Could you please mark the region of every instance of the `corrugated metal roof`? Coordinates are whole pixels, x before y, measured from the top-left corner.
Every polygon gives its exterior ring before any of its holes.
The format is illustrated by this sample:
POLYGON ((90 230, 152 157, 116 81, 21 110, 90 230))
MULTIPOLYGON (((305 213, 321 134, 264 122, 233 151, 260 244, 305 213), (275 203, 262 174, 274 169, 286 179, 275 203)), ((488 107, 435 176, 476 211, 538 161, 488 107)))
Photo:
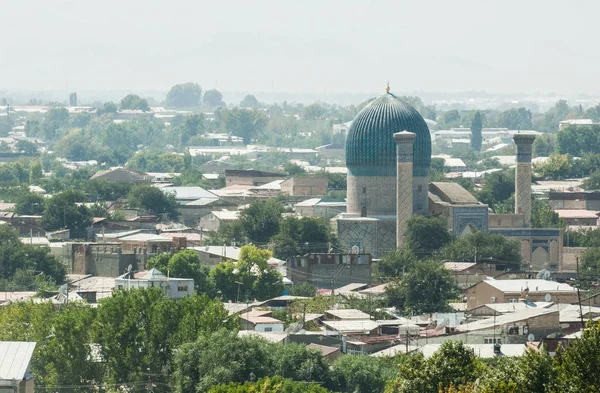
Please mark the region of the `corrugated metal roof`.
POLYGON ((36 343, 34 342, 0 342, 0 380, 23 380, 26 375, 36 343))

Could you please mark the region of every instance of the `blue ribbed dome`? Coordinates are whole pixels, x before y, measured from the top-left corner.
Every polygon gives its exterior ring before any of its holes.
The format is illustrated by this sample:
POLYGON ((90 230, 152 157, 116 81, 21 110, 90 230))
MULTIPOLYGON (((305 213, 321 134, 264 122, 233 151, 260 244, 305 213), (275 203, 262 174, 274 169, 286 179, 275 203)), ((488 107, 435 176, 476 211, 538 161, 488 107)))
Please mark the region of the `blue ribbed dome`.
POLYGON ((429 129, 423 118, 415 108, 390 93, 386 93, 374 100, 359 112, 353 121, 348 133, 346 144, 346 164, 351 173, 359 176, 364 175, 371 176, 375 175, 386 176, 395 175, 396 167, 396 146, 394 141, 393 134, 405 130, 416 134, 414 148, 413 175, 418 176, 428 176, 431 159, 431 139, 429 129))

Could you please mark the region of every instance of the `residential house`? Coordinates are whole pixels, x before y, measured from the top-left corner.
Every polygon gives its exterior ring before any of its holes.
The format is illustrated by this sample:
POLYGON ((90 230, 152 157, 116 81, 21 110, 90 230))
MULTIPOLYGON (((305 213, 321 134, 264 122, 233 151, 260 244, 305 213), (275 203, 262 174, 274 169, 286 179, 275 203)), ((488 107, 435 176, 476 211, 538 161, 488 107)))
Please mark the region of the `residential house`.
POLYGON ((445 262, 443 265, 445 269, 451 271, 456 285, 462 289, 466 288, 482 280, 487 276, 493 276, 496 272, 496 266, 493 264, 489 264, 469 262, 445 262))
POLYGON ((5 393, 34 393, 34 376, 31 372, 31 361, 36 344, 35 342, 26 342, 0 341, 0 392, 5 393))
POLYGON ((173 195, 175 199, 179 205, 187 205, 188 203, 200 200, 215 200, 219 199, 218 196, 207 190, 201 187, 195 186, 171 186, 167 187, 161 187, 160 189, 166 194, 173 195))
POLYGON ((340 143, 332 143, 334 144, 329 144, 321 146, 315 148, 319 156, 319 157, 327 159, 334 159, 343 160, 345 155, 345 145, 340 143))
POLYGON ((281 191, 284 195, 293 196, 311 196, 326 195, 328 191, 328 180, 326 177, 316 176, 296 176, 283 181, 280 186, 281 191))
POLYGON ((335 361, 337 358, 341 356, 341 351, 339 347, 334 347, 322 345, 312 343, 308 345, 307 344, 306 349, 315 350, 319 351, 322 355, 326 359, 331 362, 335 361))
POLYGON ((194 280, 191 278, 174 278, 165 276, 162 272, 155 268, 148 271, 134 272, 125 273, 115 279, 115 285, 117 290, 125 290, 141 288, 151 288, 156 287, 161 288, 164 294, 171 298, 179 299, 188 296, 193 296, 194 292, 194 280))
POLYGON ((240 323, 242 330, 253 330, 259 332, 284 332, 284 326, 283 322, 272 317, 272 311, 267 311, 253 310, 245 312, 239 314, 240 323))
POLYGON ((497 280, 489 277, 465 290, 467 300, 467 310, 470 310, 478 306, 490 303, 506 303, 517 302, 521 299, 526 299, 533 302, 542 301, 558 303, 572 303, 577 300, 577 289, 567 284, 538 279, 519 279, 497 280))
POLYGON ((569 209, 558 209, 554 211, 567 225, 580 226, 598 226, 598 218, 600 211, 583 210, 569 209))
POLYGON ((226 169, 225 174, 226 186, 237 185, 258 186, 272 182, 276 180, 285 180, 285 176, 284 174, 268 172, 256 170, 240 170, 226 169))
MULTIPOLYGON (((203 246, 201 247, 190 247, 198 252, 200 263, 212 266, 228 260, 239 261, 241 248, 233 246, 203 246)), ((286 262, 277 258, 271 257, 267 262, 271 268, 277 269, 285 278, 285 268, 286 262)))
POLYGON ((230 211, 224 209, 219 211, 212 211, 208 214, 200 218, 198 225, 202 231, 218 231, 222 224, 232 223, 238 221, 240 212, 239 210, 230 211))

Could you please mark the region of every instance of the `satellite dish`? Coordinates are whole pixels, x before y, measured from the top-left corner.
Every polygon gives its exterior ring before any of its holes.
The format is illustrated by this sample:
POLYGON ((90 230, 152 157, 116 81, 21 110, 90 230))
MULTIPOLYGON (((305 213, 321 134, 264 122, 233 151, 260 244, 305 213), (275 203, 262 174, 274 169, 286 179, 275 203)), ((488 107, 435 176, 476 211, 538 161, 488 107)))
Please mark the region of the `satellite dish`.
POLYGON ((358 254, 359 252, 359 247, 357 245, 353 245, 355 246, 352 246, 351 251, 352 254, 358 254))
POLYGON ((536 276, 537 279, 549 280, 551 276, 551 272, 549 270, 545 269, 544 269, 539 272, 538 273, 536 276))
POLYGON ((59 289, 59 293, 65 295, 66 297, 67 293, 67 288, 68 290, 67 285, 69 284, 66 284, 62 285, 59 289))
POLYGON ((552 298, 553 297, 549 294, 547 294, 544 296, 544 300, 547 302, 550 302, 552 298))
POLYGON ((535 341, 535 337, 534 334, 529 334, 527 337, 527 341, 530 342, 531 342, 535 341))

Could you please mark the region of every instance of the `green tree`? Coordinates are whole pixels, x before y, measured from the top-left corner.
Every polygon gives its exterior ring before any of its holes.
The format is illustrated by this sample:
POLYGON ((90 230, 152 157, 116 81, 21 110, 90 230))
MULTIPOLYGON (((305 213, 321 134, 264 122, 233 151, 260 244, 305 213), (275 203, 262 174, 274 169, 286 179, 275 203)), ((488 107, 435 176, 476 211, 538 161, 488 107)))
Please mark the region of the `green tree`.
POLYGON ((182 250, 171 256, 167 254, 161 254, 152 258, 147 263, 145 268, 150 269, 155 268, 172 277, 183 278, 193 278, 196 292, 200 294, 204 293, 210 296, 214 295, 214 285, 211 280, 209 275, 210 267, 206 265, 201 265, 198 254, 195 250, 188 249, 182 250))
POLYGON ((352 393, 360 393, 383 392, 387 381, 396 377, 397 373, 397 365, 390 359, 382 357, 372 357, 364 355, 342 355, 332 364, 332 389, 336 391, 352 393))
POLYGON ((598 171, 593 172, 589 177, 585 179, 582 185, 582 187, 586 190, 600 190, 600 170, 596 170, 598 171))
POLYGON ((93 391, 92 385, 100 383, 101 373, 100 366, 91 361, 92 351, 91 346, 90 327, 93 323, 94 317, 94 310, 82 303, 72 302, 56 308, 49 302, 36 303, 30 302, 15 302, 0 308, 0 341, 32 341, 37 343, 32 360, 31 368, 36 377, 36 387, 45 390, 56 391, 65 386, 78 386, 78 391, 93 391))
POLYGON ((221 110, 221 127, 223 131, 232 135, 238 136, 243 138, 244 144, 250 144, 253 138, 256 138, 265 128, 268 122, 267 117, 261 112, 252 110, 237 108, 229 110, 225 109, 221 110))
POLYGON ((216 89, 212 89, 207 91, 206 91, 203 98, 203 102, 207 107, 214 108, 220 107, 225 105, 222 94, 217 90, 216 89))
POLYGON ((147 101, 139 96, 134 94, 129 94, 122 99, 120 103, 120 109, 131 110, 151 111, 149 105, 147 101))
POLYGON ((87 238, 87 231, 93 220, 88 208, 83 205, 76 204, 85 200, 83 193, 76 191, 64 191, 46 200, 44 212, 42 218, 42 224, 45 229, 50 231, 65 228, 70 229, 72 238, 87 238))
POLYGON ((331 391, 317 384, 294 381, 290 379, 284 379, 278 376, 270 378, 268 377, 258 380, 257 382, 247 382, 243 384, 236 383, 232 383, 225 385, 219 385, 212 387, 209 391, 209 393, 330 393, 331 391))
POLYGON ((482 367, 481 363, 475 356, 474 352, 460 341, 445 341, 441 346, 429 359, 425 360, 420 353, 411 357, 408 362, 403 363, 400 367, 400 376, 386 387, 385 393, 438 393, 438 387, 446 388, 450 386, 465 386, 474 382, 479 377, 482 367))
POLYGON ((407 271, 413 268, 416 263, 418 263, 418 260, 414 253, 408 248, 404 248, 391 251, 383 256, 376 264, 377 274, 382 281, 389 281, 389 280, 403 275, 407 271))
POLYGON ((176 348, 187 342, 193 342, 198 338, 215 332, 222 328, 234 328, 235 326, 220 302, 204 296, 187 297, 179 300, 167 298, 159 288, 118 291, 114 292, 111 297, 104 299, 98 309, 96 321, 93 328, 95 342, 99 344, 109 375, 104 381, 110 384, 125 381, 137 386, 133 391, 145 391, 148 381, 155 382, 157 391, 170 391, 167 387, 167 376, 170 371, 176 348))
POLYGON ((450 111, 443 112, 440 119, 440 123, 441 123, 443 127, 448 128, 454 127, 458 127, 460 126, 461 118, 460 113, 456 110, 448 110, 450 111))
POLYGON ((471 123, 471 148, 476 151, 481 151, 483 139, 482 137, 483 121, 481 113, 478 111, 475 113, 471 123))
POLYGON ((209 335, 200 337, 195 342, 183 344, 175 356, 174 365, 174 382, 176 393, 197 393, 208 392, 213 386, 233 382, 239 383, 258 379, 272 375, 271 371, 273 368, 270 348, 265 341, 255 338, 238 336, 236 331, 220 331, 209 335))
POLYGON ((498 120, 500 126, 513 130, 529 130, 533 128, 532 121, 532 112, 522 107, 517 109, 513 108, 500 113, 498 120))
POLYGON ((117 113, 118 109, 116 104, 112 102, 105 102, 100 110, 100 114, 108 113, 111 114, 117 113))
POLYGON ((514 194, 515 184, 514 175, 514 171, 498 171, 490 174, 486 176, 484 184, 481 190, 477 195, 477 198, 483 203, 489 205, 493 210, 499 204, 508 199, 514 194))
POLYGON ((316 103, 309 105, 304 108, 303 117, 304 118, 308 120, 313 120, 322 119, 325 115, 325 109, 320 105, 316 103))
POLYGON ((248 208, 242 210, 239 216, 239 223, 245 232, 248 238, 253 242, 260 244, 264 244, 268 242, 272 236, 278 232, 280 227, 281 215, 283 212, 283 205, 274 199, 270 199, 265 201, 257 201, 250 204, 248 208))
POLYGON ((292 288, 291 294, 294 296, 311 297, 312 297, 316 296, 316 292, 317 290, 316 286, 315 286, 308 282, 302 282, 298 284, 295 284, 292 288))
POLYGON ((401 277, 386 287, 386 292, 390 305, 399 309, 403 309, 405 313, 413 313, 417 315, 424 313, 438 312, 448 309, 448 302, 456 297, 458 293, 456 288, 450 271, 446 269, 437 261, 428 260, 428 261, 417 263, 401 277))
POLYGON ((502 235, 477 232, 477 233, 457 238, 454 242, 450 243, 440 250, 440 256, 446 260, 455 261, 473 261, 490 263, 490 261, 510 265, 514 268, 519 268, 521 261, 520 244, 518 240, 508 238, 502 235))
POLYGON ((256 110, 260 108, 260 104, 259 102, 254 95, 246 95, 242 101, 241 101, 239 106, 243 108, 247 108, 251 109, 256 110))
POLYGON ((285 217, 280 223, 278 231, 271 239, 274 245, 274 252, 276 257, 284 260, 297 255, 302 255, 309 252, 329 252, 329 249, 338 245, 336 237, 332 232, 329 222, 326 219, 318 217, 304 217, 300 218, 294 217, 285 217))
POLYGON ((537 228, 551 228, 564 227, 565 223, 561 220, 557 213, 552 209, 547 200, 541 200, 537 198, 533 197, 532 200, 532 212, 531 216, 532 222, 532 227, 537 228))
POLYGON ((535 170, 546 180, 560 180, 565 179, 571 177, 572 172, 573 168, 573 158, 567 155, 563 155, 556 153, 552 153, 549 157, 547 161, 542 164, 535 166, 535 170))
POLYGON ((178 216, 177 205, 174 195, 164 192, 160 189, 152 185, 144 184, 133 186, 129 193, 127 199, 130 206, 142 208, 147 210, 159 216, 166 214, 172 219, 176 218, 178 216))
POLYGON ((174 85, 167 94, 165 102, 167 107, 178 108, 192 108, 199 107, 201 103, 201 99, 202 89, 197 83, 187 82, 188 83, 174 85))
POLYGON ((534 149, 536 157, 546 157, 553 153, 557 150, 557 141, 556 134, 545 134, 537 136, 534 142, 534 149))
POLYGON ((559 360, 559 364, 558 391, 565 392, 596 392, 600 391, 600 374, 596 366, 600 360, 600 322, 589 322, 580 339, 573 341, 563 353, 559 360))
POLYGON ((35 278, 39 275, 41 279, 48 280, 55 284, 60 284, 64 282, 66 271, 65 266, 60 263, 57 258, 50 254, 50 249, 25 244, 19 240, 17 233, 13 229, 6 226, 0 226, 0 264, 0 285, 4 286, 3 290, 8 290, 9 284, 11 290, 36 290, 36 285, 35 278), (24 279, 19 283, 15 283, 15 277, 20 275, 24 279))
POLYGON ((210 276, 215 285, 217 293, 225 300, 238 301, 246 299, 249 300, 255 299, 260 300, 264 300, 283 293, 283 278, 279 272, 269 266, 268 261, 272 254, 268 251, 259 249, 254 246, 243 246, 240 251, 239 260, 236 262, 230 261, 222 262, 210 271, 210 276))
POLYGON ((30 192, 27 192, 20 195, 16 202, 15 212, 19 215, 41 215, 44 211, 45 198, 41 195, 30 192))
POLYGON ((447 221, 444 217, 434 217, 412 216, 408 221, 406 237, 406 244, 408 249, 417 255, 426 254, 430 254, 436 251, 451 241, 451 234, 448 232, 447 221))
POLYGON ((29 177, 29 183, 33 185, 34 184, 38 184, 40 180, 44 178, 41 162, 38 160, 32 162, 30 166, 29 177))
POLYGON ((23 140, 19 140, 15 145, 18 151, 22 153, 29 154, 34 154, 38 152, 37 147, 34 143, 27 141, 23 140))

